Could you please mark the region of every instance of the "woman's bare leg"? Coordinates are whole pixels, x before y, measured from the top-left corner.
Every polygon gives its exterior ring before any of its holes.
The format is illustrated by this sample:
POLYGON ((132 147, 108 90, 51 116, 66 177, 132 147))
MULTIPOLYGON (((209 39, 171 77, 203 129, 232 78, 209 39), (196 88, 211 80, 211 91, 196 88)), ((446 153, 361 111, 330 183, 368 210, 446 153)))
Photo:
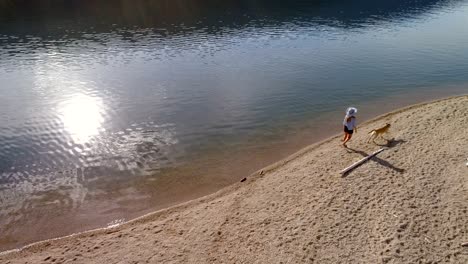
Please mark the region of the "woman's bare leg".
POLYGON ((343 146, 346 147, 347 147, 346 143, 351 139, 352 135, 353 134, 347 134, 343 143, 343 146))

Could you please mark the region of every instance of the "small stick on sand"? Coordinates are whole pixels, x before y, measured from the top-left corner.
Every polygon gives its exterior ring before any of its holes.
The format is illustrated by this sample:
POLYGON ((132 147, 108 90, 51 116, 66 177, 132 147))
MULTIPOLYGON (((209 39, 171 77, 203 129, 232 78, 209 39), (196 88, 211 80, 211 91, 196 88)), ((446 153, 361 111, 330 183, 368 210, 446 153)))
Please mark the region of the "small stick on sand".
POLYGON ((343 175, 345 174, 349 171, 362 164, 371 158, 386 149, 384 148, 382 148, 376 151, 364 158, 356 162, 350 166, 344 169, 339 173, 343 175))
POLYGON ((465 242, 460 244, 462 245, 460 246, 464 247, 468 247, 468 242, 465 242))

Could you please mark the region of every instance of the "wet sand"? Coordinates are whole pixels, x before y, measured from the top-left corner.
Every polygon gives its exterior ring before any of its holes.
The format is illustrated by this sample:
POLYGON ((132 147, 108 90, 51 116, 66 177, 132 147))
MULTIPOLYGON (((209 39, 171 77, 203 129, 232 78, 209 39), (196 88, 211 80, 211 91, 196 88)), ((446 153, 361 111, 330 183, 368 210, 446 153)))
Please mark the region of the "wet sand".
POLYGON ((63 238, 36 243, 19 250, 0 254, 0 263, 45 263, 49 262, 98 263, 271 263, 445 263, 468 263, 468 247, 462 245, 468 241, 468 168, 466 164, 468 144, 468 95, 413 106, 383 115, 363 124, 346 149, 340 146, 340 135, 311 146, 248 177, 246 181, 237 183, 208 196, 144 216, 116 227, 91 231, 63 238), (388 141, 380 139, 376 143, 365 144, 367 132, 388 122, 392 124, 388 141), (389 148, 342 178, 337 172, 382 146, 389 148))

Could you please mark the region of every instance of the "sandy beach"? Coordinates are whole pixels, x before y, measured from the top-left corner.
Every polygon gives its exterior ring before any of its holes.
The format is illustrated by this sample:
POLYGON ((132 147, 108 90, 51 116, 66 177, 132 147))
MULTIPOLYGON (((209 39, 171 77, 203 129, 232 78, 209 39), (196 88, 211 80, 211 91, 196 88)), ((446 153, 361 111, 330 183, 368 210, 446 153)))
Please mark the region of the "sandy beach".
POLYGON ((348 149, 340 146, 341 134, 307 148, 248 177, 245 181, 237 183, 208 196, 144 216, 116 227, 90 231, 62 238, 36 243, 19 250, 0 253, 0 263, 321 263, 468 263, 468 96, 460 96, 412 106, 383 115, 360 125, 358 132, 348 144, 348 149), (368 132, 385 124, 391 123, 391 129, 385 137, 390 140, 379 139, 375 143, 366 143, 368 132), (343 176, 338 172, 383 146, 388 148, 361 166, 343 176))

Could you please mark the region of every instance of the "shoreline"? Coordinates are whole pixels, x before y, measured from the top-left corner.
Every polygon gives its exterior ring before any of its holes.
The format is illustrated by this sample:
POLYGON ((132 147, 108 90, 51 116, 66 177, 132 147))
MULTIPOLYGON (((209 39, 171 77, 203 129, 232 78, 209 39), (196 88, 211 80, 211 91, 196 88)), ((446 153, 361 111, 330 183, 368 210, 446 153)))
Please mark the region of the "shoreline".
MULTIPOLYGON (((247 176, 247 183, 235 183, 219 190, 211 194, 194 199, 166 208, 149 213, 126 222, 114 227, 104 227, 85 231, 61 237, 44 240, 33 243, 20 248, 0 252, 0 257, 22 252, 26 250, 35 251, 46 245, 56 241, 66 242, 68 240, 77 239, 91 235, 94 236, 116 232, 121 229, 133 227, 170 214, 205 203, 211 202, 219 198, 233 193, 246 185, 250 185, 263 178, 266 173, 271 173, 300 158, 306 154, 334 140, 342 134, 336 134, 321 141, 305 147, 292 154, 285 158, 267 166, 247 176)), ((406 111, 413 110, 417 108, 432 104, 465 97, 468 95, 457 95, 411 105, 388 112, 360 123, 359 127, 364 127, 388 117, 396 115, 406 111)), ((338 174, 339 168, 337 168, 333 174, 338 174)))
MULTIPOLYGON (((208 195, 237 182, 256 171, 282 160, 304 148, 330 138, 330 131, 341 131, 341 111, 328 112, 320 115, 318 120, 306 117, 292 124, 279 124, 279 127, 288 127, 285 131, 277 133, 278 137, 274 139, 265 139, 261 137, 246 138, 244 146, 231 148, 219 148, 215 151, 201 152, 197 159, 189 159, 182 165, 173 167, 153 175, 129 179, 130 186, 135 189, 121 187, 121 183, 111 184, 104 189, 100 188, 107 193, 100 197, 94 196, 84 201, 77 201, 77 206, 70 211, 66 204, 55 208, 48 206, 43 210, 19 211, 19 215, 26 215, 13 225, 5 226, 5 232, 3 238, 0 242, 0 251, 13 250, 36 242, 105 227, 116 221, 125 222, 153 212, 208 195), (38 230, 49 230, 45 234, 38 230), (113 207, 112 211, 106 210, 113 207)), ((359 120, 370 120, 378 116, 417 103, 436 100, 447 96, 461 94, 460 86, 451 86, 448 90, 426 89, 424 94, 410 93, 405 96, 397 95, 379 98, 379 100, 364 100, 356 105, 361 111, 359 120)), ((5 222, 12 223, 9 218, 5 218, 5 222)), ((86 189, 94 185, 82 186, 86 189)))

